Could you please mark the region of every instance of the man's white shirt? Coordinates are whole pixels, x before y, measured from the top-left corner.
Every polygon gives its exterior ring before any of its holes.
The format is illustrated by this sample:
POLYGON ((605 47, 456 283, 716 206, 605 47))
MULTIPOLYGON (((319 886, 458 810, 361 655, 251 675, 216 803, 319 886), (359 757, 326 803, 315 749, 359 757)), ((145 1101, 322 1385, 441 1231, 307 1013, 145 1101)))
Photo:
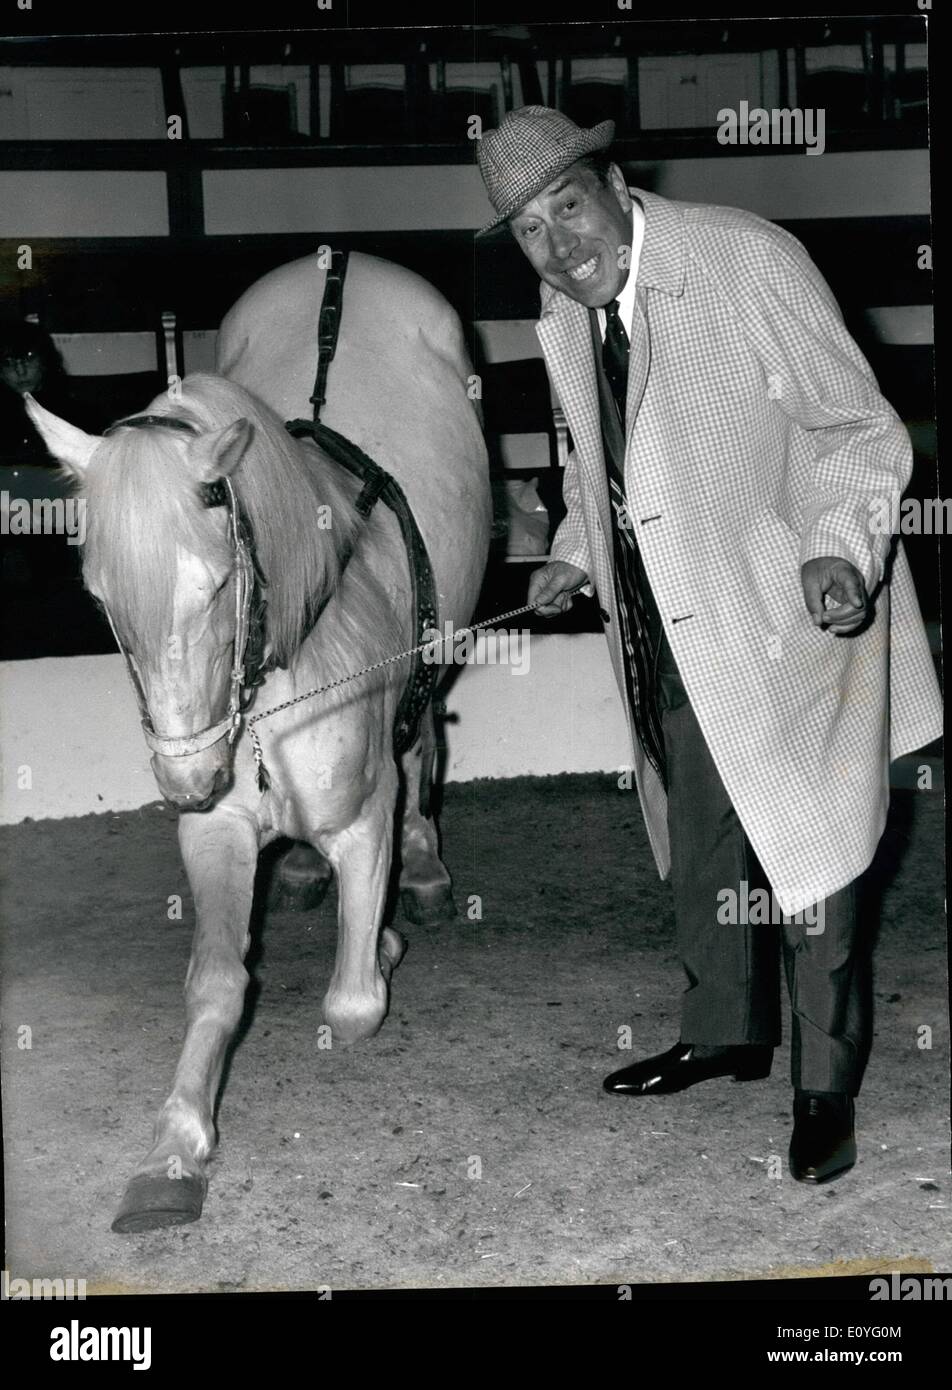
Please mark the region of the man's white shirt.
MULTIPOLYGON (((645 213, 637 201, 632 202, 632 225, 631 258, 628 276, 623 287, 618 296, 619 316, 630 341, 635 301, 637 275, 644 236, 645 224, 645 213)), ((601 335, 604 342, 606 326, 606 315, 603 307, 596 310, 601 335)))
MULTIPOLYGON (((623 287, 618 296, 619 316, 630 341, 635 302, 637 277, 645 229, 645 213, 639 202, 633 200, 632 215, 631 256, 628 276, 623 287)), ((606 326, 606 316, 604 308, 597 308, 596 313, 602 340, 604 341, 606 326)), ((579 587, 579 592, 588 597, 594 596, 594 585, 589 582, 579 587)))

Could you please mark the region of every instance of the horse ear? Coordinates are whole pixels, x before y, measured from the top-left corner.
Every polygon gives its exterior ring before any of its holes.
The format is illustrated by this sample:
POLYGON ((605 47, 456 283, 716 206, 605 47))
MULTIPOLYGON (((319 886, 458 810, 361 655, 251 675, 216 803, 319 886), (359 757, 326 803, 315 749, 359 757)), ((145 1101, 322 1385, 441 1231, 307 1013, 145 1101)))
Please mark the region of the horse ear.
POLYGON ((25 407, 31 420, 50 452, 62 465, 76 476, 81 477, 85 472, 89 459, 101 441, 100 437, 88 434, 51 413, 38 403, 30 394, 26 393, 23 397, 25 407))
POLYGON ((221 430, 202 434, 189 445, 189 452, 197 462, 201 482, 208 482, 231 475, 240 462, 252 438, 253 426, 250 420, 241 417, 221 430))

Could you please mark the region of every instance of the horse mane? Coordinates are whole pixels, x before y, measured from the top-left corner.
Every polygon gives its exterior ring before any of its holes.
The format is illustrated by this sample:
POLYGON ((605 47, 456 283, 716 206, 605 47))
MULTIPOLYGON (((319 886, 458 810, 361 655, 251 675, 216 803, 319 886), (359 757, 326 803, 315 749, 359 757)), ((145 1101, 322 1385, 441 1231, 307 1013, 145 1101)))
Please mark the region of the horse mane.
MULTIPOLYGON (((278 664, 288 665, 313 621, 315 610, 338 589, 344 557, 355 543, 362 522, 353 505, 359 484, 334 466, 316 446, 292 439, 275 413, 235 383, 209 373, 186 376, 177 400, 164 393, 147 407, 149 413, 183 419, 203 432, 216 431, 243 417, 254 427, 249 446, 231 480, 253 530, 258 560, 267 582, 267 633, 278 664)), ((107 593, 111 615, 120 633, 148 644, 168 639, 159 626, 171 611, 175 564, 173 547, 182 546, 205 559, 227 563, 231 551, 228 537, 202 502, 196 473, 179 431, 145 427, 108 435, 91 458, 84 485, 88 518, 83 570, 107 593)), ((362 564, 354 578, 365 588, 371 579, 362 564)), ((366 594, 368 606, 379 607, 380 595, 366 594)))

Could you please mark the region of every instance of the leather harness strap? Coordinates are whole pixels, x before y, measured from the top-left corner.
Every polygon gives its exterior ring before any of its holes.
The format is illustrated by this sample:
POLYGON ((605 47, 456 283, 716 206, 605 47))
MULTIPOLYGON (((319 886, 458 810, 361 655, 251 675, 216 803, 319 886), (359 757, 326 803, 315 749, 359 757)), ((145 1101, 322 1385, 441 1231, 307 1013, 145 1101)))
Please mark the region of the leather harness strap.
POLYGON ((339 332, 344 282, 349 252, 345 250, 331 251, 331 265, 326 274, 318 327, 318 346, 319 354, 313 393, 309 399, 313 407, 314 420, 317 421, 326 399, 326 385, 329 366, 335 354, 339 332))
MULTIPOLYGON (((331 268, 327 271, 318 325, 318 361, 314 386, 310 400, 314 408, 314 420, 288 420, 285 427, 294 438, 309 437, 336 462, 364 484, 354 506, 360 515, 367 519, 380 499, 396 515, 407 551, 415 619, 415 644, 438 628, 438 610, 435 580, 427 548, 405 495, 397 481, 351 441, 318 420, 325 401, 328 369, 336 351, 342 313, 344 284, 349 254, 344 250, 331 252, 331 268)), ((395 714, 393 737, 394 753, 399 756, 413 745, 419 734, 420 724, 440 673, 437 663, 423 661, 421 652, 413 655, 407 681, 395 714)))
MULTIPOLYGON (((407 550, 415 618, 414 644, 419 643, 438 629, 437 598, 433 573, 426 546, 406 497, 396 480, 352 442, 332 429, 315 421, 300 419, 287 422, 285 427, 292 437, 309 437, 336 463, 362 481, 363 486, 354 506, 361 515, 369 517, 378 498, 396 515, 407 550)), ((394 751, 398 756, 411 747, 418 738, 420 723, 440 672, 439 664, 423 661, 422 652, 412 656, 409 675, 395 714, 393 737, 394 751)))

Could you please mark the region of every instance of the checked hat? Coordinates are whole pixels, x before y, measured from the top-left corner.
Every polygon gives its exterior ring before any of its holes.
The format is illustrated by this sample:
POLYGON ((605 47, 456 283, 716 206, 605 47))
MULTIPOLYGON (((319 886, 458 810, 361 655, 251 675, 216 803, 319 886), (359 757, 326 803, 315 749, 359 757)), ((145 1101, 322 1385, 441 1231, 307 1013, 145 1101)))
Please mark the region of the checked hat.
POLYGON ((614 135, 614 121, 606 120, 586 130, 555 109, 539 105, 527 105, 508 113, 499 127, 487 132, 478 143, 477 151, 479 167, 496 216, 476 234, 481 236, 495 229, 535 197, 562 172, 583 156, 608 147, 614 135))

